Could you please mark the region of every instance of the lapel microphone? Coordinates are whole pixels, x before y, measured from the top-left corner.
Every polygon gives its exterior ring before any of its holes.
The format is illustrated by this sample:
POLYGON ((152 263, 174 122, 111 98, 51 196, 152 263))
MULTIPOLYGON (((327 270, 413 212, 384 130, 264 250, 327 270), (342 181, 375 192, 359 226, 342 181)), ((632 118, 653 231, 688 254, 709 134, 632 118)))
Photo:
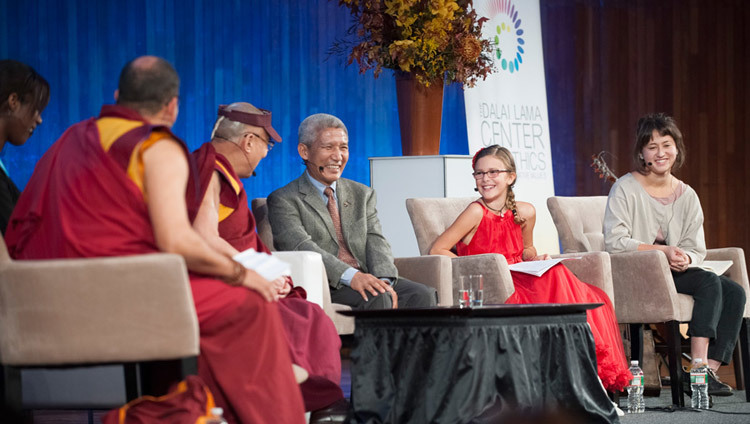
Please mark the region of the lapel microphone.
POLYGON ((478 188, 475 187, 474 190, 476 192, 480 191, 478 189, 478 188))
POLYGON ((319 172, 323 173, 322 172, 324 171, 324 167, 323 166, 319 166, 319 172))
POLYGON ((649 166, 649 167, 653 165, 653 163, 651 162, 647 162, 647 166, 649 166))

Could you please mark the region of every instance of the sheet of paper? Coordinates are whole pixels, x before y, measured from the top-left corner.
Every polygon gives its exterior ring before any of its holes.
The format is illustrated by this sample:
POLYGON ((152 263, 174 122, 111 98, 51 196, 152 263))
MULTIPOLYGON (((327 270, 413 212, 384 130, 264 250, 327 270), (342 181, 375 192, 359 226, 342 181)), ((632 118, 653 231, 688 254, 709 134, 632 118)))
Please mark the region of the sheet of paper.
POLYGON ((718 275, 722 275, 733 265, 733 261, 729 260, 724 261, 704 261, 698 265, 691 264, 688 268, 699 268, 708 271, 716 273, 718 275))
POLYGON ((517 272, 521 272, 537 276, 542 276, 547 271, 554 266, 565 260, 574 259, 579 259, 577 258, 558 258, 554 259, 533 261, 518 262, 509 266, 509 270, 517 272))
POLYGON ((255 251, 254 249, 249 249, 234 256, 233 259, 249 269, 253 270, 269 281, 273 280, 283 275, 290 275, 291 270, 289 265, 273 256, 265 253, 255 251))

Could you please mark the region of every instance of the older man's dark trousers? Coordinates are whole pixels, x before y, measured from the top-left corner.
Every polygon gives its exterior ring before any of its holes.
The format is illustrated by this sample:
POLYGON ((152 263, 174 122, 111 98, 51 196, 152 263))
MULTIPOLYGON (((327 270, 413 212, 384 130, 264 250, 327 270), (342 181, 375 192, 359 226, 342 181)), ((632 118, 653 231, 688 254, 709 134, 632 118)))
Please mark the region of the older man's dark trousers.
MULTIPOLYGON (((393 288, 397 295, 399 308, 417 308, 434 307, 437 303, 437 293, 435 289, 399 276, 399 278, 393 288)), ((364 300, 360 293, 352 289, 348 286, 343 285, 338 289, 331 289, 331 299, 333 303, 345 304, 350 306, 354 309, 388 309, 392 308, 392 302, 390 294, 386 293, 373 296, 368 292, 368 301, 364 300)))

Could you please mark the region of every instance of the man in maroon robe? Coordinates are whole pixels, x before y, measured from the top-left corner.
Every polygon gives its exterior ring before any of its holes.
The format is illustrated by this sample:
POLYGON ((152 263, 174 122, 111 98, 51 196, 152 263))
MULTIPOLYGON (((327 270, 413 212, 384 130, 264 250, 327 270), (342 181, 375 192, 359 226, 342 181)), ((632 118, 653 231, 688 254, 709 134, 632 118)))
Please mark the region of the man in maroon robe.
MULTIPOLYGON (((228 106, 220 106, 211 140, 193 153, 200 177, 200 190, 196 199, 191 198, 193 193, 188 193, 188 207, 196 216, 193 226, 214 248, 230 256, 251 248, 259 252, 271 253, 257 235, 255 219, 248 205, 247 195, 240 178, 249 178, 276 141, 281 143, 281 138, 271 125, 271 112, 257 108, 248 103, 234 103, 228 106)), ((309 379, 301 385, 306 410, 313 411, 313 421, 335 408, 337 417, 343 417, 347 404, 344 400, 339 383, 341 376, 340 348, 341 342, 333 323, 319 306, 306 300, 304 290, 300 288, 292 288, 290 280, 282 277, 275 281, 280 296, 279 309, 289 342, 292 361, 309 371, 309 379)), ((332 422, 329 413, 325 422, 332 422)))
POLYGON ((146 56, 131 61, 123 69, 115 96, 117 104, 103 107, 99 117, 86 120, 70 127, 40 160, 13 213, 6 235, 9 252, 17 259, 74 258, 139 254, 163 251, 182 255, 191 274, 190 280, 200 328, 199 376, 206 382, 229 423, 298 423, 304 420, 303 402, 293 372, 277 304, 278 294, 270 282, 208 245, 190 224, 185 199, 186 189, 194 168, 185 144, 169 131, 178 115, 179 77, 171 65, 161 58, 146 56))

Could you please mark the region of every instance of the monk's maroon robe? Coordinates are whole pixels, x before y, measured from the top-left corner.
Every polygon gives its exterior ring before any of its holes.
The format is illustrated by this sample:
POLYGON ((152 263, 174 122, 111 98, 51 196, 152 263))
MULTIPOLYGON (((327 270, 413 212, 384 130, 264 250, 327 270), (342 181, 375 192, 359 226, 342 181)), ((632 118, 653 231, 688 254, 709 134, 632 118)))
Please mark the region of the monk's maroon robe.
MULTIPOLYGON (((129 172, 134 155, 139 155, 144 145, 167 136, 177 140, 190 159, 186 146, 166 128, 151 126, 134 110, 118 106, 103 106, 100 116, 71 126, 40 160, 13 213, 6 235, 6 242, 12 257, 19 259, 75 258, 141 254, 158 252, 147 208, 147 200, 129 172), (122 128, 133 128, 123 132, 122 128)), ((211 390, 218 405, 224 408, 224 416, 231 423, 297 423, 303 420, 303 401, 291 370, 291 362, 277 304, 267 302, 255 291, 242 287, 232 287, 219 280, 191 275, 190 280, 200 328, 199 374, 211 390)))
MULTIPOLYGON (((279 301, 279 309, 288 340, 291 357, 293 362, 308 370, 310 377, 301 387, 306 409, 312 411, 323 408, 342 398, 343 394, 339 384, 341 376, 340 348, 341 342, 333 323, 320 306, 304 299, 304 291, 297 287, 289 295, 279 301)), ((271 253, 257 234, 255 219, 248 205, 248 199, 242 183, 227 159, 216 151, 210 143, 206 143, 193 153, 200 177, 200 189, 198 199, 192 199, 188 196, 189 208, 198 208, 215 170, 220 175, 220 205, 232 211, 219 222, 219 235, 240 252, 251 248, 259 252, 271 253)))

